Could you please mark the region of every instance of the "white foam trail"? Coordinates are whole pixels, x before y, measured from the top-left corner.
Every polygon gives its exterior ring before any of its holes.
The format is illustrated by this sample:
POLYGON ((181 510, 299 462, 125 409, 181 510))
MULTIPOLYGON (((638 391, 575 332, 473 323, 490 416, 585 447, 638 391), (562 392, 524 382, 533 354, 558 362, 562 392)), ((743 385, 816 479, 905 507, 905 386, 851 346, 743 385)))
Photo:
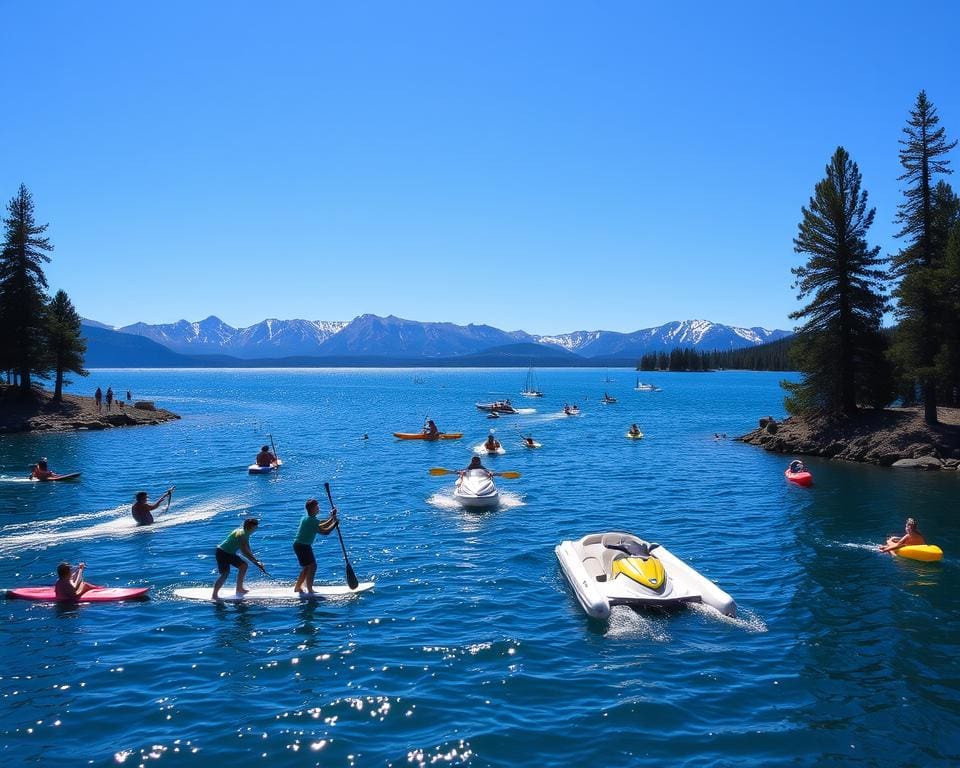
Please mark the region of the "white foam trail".
POLYGON ((533 414, 537 412, 536 408, 529 407, 527 408, 520 408, 516 409, 518 414, 527 415, 533 414))
MULTIPOLYGON (((456 500, 451 491, 438 491, 429 497, 426 501, 430 505, 440 509, 461 511, 465 508, 456 500)), ((499 505, 488 509, 482 509, 474 510, 474 512, 494 512, 498 509, 511 509, 525 505, 525 501, 517 493, 500 490, 499 505)))
POLYGON ((30 477, 26 477, 10 476, 0 475, 0 482, 13 483, 29 483, 33 481, 30 477))
POLYGON ((707 619, 715 621, 753 633, 764 633, 768 631, 767 625, 760 617, 751 611, 740 611, 738 616, 734 617, 727 616, 711 606, 700 603, 690 603, 687 608, 707 619))
POLYGON ((49 520, 30 521, 30 522, 13 524, 3 527, 2 531, 4 534, 15 531, 26 529, 32 532, 42 529, 52 531, 66 524, 84 522, 97 519, 117 517, 125 512, 129 515, 129 507, 124 504, 114 508, 95 512, 72 514, 49 520))
POLYGON ((878 544, 868 544, 849 542, 829 542, 837 546, 854 549, 874 551, 874 552, 878 551, 878 544))
MULTIPOLYGON (((189 506, 189 500, 181 500, 182 509, 156 515, 154 524, 150 526, 137 526, 127 506, 88 514, 59 518, 49 521, 39 521, 28 524, 30 532, 0 537, 0 554, 9 554, 27 548, 42 549, 65 542, 102 538, 106 539, 145 534, 158 529, 209 519, 226 510, 237 507, 231 499, 189 506), (110 519, 90 526, 65 530, 61 527, 66 523, 82 522, 106 517, 110 519)), ((21 529, 28 526, 18 525, 2 529, 6 532, 13 528, 21 529)))
POLYGON ((659 642, 669 642, 671 638, 664 620, 655 620, 626 606, 612 606, 608 621, 608 629, 604 637, 615 638, 645 638, 659 642))

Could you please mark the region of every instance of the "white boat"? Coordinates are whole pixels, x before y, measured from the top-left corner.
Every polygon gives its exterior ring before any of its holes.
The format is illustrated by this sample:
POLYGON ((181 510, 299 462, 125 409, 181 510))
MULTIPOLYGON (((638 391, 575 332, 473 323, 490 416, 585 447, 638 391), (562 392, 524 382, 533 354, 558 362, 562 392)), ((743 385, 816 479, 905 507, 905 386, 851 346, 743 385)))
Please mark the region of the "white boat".
POLYGON ((499 492, 493 481, 491 473, 484 469, 469 469, 462 472, 455 485, 453 496, 463 507, 474 509, 491 508, 499 504, 499 492))
POLYGON ((282 460, 277 459, 277 461, 266 466, 262 466, 255 464, 248 466, 248 474, 270 474, 278 470, 282 464, 282 460))
POLYGON ((543 397, 543 394, 539 387, 533 368, 531 367, 527 373, 523 389, 521 395, 525 397, 543 397))
POLYGON ((490 403, 475 403, 478 410, 489 412, 494 412, 500 414, 516 414, 517 410, 512 405, 509 399, 501 401, 497 401, 490 403))
POLYGON ((638 379, 634 390, 639 391, 652 392, 661 391, 660 388, 655 385, 651 384, 643 383, 638 379))
POLYGON ((565 404, 563 408, 563 414, 567 416, 580 416, 580 408, 576 405, 572 406, 565 404))
POLYGON ((668 607, 694 602, 707 604, 728 616, 736 616, 736 604, 733 598, 708 579, 659 544, 650 543, 630 534, 618 532, 588 534, 580 540, 565 540, 554 549, 565 575, 585 612, 593 618, 606 619, 613 605, 668 607))

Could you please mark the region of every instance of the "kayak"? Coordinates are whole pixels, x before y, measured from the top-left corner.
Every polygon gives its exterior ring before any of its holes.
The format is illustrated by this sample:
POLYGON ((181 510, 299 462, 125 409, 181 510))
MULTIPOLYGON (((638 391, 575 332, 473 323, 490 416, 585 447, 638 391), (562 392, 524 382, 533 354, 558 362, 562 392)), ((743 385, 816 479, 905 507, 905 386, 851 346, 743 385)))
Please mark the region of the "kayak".
POLYGON ((491 508, 499 504, 499 493, 489 473, 483 469, 465 470, 457 480, 454 490, 453 496, 461 505, 467 508, 491 508))
POLYGON ((485 442, 473 447, 473 452, 480 455, 502 455, 506 453, 505 449, 501 444, 495 449, 491 450, 486 447, 485 442))
POLYGON ((808 486, 812 484, 813 480, 812 474, 807 470, 796 472, 792 472, 789 467, 785 470, 784 474, 787 480, 801 486, 808 486))
POLYGON ((34 482, 46 482, 55 481, 72 480, 80 477, 81 472, 75 472, 66 474, 54 475, 41 479, 42 478, 31 477, 30 480, 34 482))
POLYGON ((642 439, 644 435, 641 431, 635 434, 628 431, 625 435, 626 438, 631 439, 642 439))
POLYGON ((943 553, 940 547, 935 545, 909 545, 890 551, 893 555, 910 559, 927 562, 941 561, 943 553))
POLYGON ((58 601, 53 585, 48 587, 26 587, 7 590, 7 598, 41 601, 74 602, 107 602, 146 598, 149 587, 129 588, 116 588, 94 587, 83 594, 75 601, 58 601))
POLYGON ((463 433, 440 433, 436 436, 432 436, 428 433, 418 432, 420 433, 406 433, 394 432, 394 437, 401 440, 425 440, 429 441, 442 440, 453 440, 462 438, 463 433))
POLYGON ((248 466, 248 473, 252 475, 258 475, 269 474, 279 469, 282 464, 282 460, 278 459, 276 462, 268 466, 262 466, 255 464, 248 466))
POLYGON ((733 598, 708 579, 659 544, 647 542, 628 533, 609 532, 590 534, 576 541, 564 540, 554 550, 564 573, 584 611, 593 618, 607 619, 614 605, 667 608, 688 603, 705 603, 727 616, 736 616, 736 604, 733 598))
MULTIPOLYGON (((367 591, 374 587, 374 582, 360 582, 355 590, 351 590, 348 585, 314 585, 314 593, 296 592, 290 587, 254 587, 244 594, 238 594, 232 590, 223 589, 219 594, 216 602, 249 602, 253 601, 272 602, 285 602, 344 597, 367 591)), ((213 602, 211 586, 174 589, 174 596, 184 599, 213 602)))
POLYGON ((521 440, 522 445, 527 448, 534 449, 543 447, 541 443, 537 441, 533 441, 532 443, 528 442, 525 440, 521 440))

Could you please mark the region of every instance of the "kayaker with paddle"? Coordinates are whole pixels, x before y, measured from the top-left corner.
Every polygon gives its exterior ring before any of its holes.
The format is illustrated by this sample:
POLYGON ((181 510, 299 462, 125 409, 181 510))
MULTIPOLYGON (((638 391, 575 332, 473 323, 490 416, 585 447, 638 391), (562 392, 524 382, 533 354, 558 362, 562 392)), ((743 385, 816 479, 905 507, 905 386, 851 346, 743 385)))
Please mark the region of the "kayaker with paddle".
POLYGON ((629 428, 629 432, 631 436, 637 436, 641 434, 641 432, 637 424, 633 423, 629 428))
POLYGON ((484 444, 484 449, 489 452, 493 452, 499 450, 501 446, 499 441, 495 438, 492 431, 488 436, 484 444))
POLYGON ((790 472, 794 474, 807 471, 805 464, 799 460, 792 460, 789 466, 790 472))
POLYGON ((316 560, 312 549, 312 545, 318 533, 327 536, 339 525, 336 507, 332 507, 330 515, 326 520, 321 521, 317 519, 319 504, 316 499, 310 499, 305 503, 306 515, 301 519, 293 545, 293 549, 301 566, 301 570, 294 588, 294 592, 302 592, 305 585, 307 594, 313 594, 314 580, 316 569, 316 560))
POLYGON ((246 594, 249 590, 243 588, 243 582, 249 565, 237 554, 238 550, 266 575, 266 571, 263 565, 252 552, 249 545, 249 537, 257 530, 259 522, 256 518, 249 518, 243 521, 242 527, 233 530, 218 546, 215 551, 216 560, 219 572, 219 576, 214 585, 212 599, 218 599, 220 589, 226 581, 229 575, 231 566, 237 567, 238 572, 235 592, 239 594, 246 594))
POLYGON ((61 562, 56 569, 58 578, 54 586, 54 592, 57 600, 66 601, 75 601, 86 592, 96 587, 85 582, 83 578, 85 563, 81 562, 74 570, 68 562, 61 562))
POLYGON ((894 535, 888 536, 886 545, 881 545, 878 549, 882 552, 889 552, 907 546, 926 545, 925 537, 920 533, 916 520, 912 518, 908 518, 905 523, 905 534, 901 537, 894 535))
POLYGON ((131 508, 132 515, 139 526, 154 524, 154 519, 152 512, 155 510, 167 499, 167 506, 169 509, 169 502, 172 497, 173 486, 171 487, 153 503, 148 502, 148 495, 146 491, 141 491, 136 494, 134 503, 131 508))
POLYGON ((435 423, 432 419, 428 419, 423 431, 427 438, 428 439, 434 440, 439 438, 440 432, 435 423))
POLYGON ((276 455, 270 450, 270 446, 264 445, 256 456, 255 462, 258 467, 270 467, 275 465, 278 461, 276 455))

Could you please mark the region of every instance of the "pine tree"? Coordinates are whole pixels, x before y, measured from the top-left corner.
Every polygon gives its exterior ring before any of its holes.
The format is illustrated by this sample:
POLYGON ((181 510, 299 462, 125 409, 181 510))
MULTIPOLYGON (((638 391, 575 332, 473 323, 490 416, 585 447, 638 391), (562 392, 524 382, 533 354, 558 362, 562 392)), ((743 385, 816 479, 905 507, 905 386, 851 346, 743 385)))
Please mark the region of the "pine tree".
POLYGON ((948 143, 934 106, 921 89, 904 131, 907 139, 901 139, 900 161, 906 172, 898 178, 908 184, 895 221, 903 226, 897 236, 906 239, 908 245, 892 258, 894 277, 901 278, 894 294, 899 301, 896 311, 900 324, 895 347, 896 356, 909 375, 919 381, 922 392, 925 421, 929 424, 937 424, 936 354, 941 345, 941 325, 944 308, 938 297, 935 272, 943 265, 945 244, 938 245, 934 224, 933 175, 952 173, 944 156, 957 142, 948 143))
POLYGON ((960 199, 945 182, 940 181, 934 191, 934 204, 937 236, 943 240, 943 266, 937 272, 936 290, 942 306, 941 343, 935 359, 940 396, 946 402, 956 406, 960 401, 960 199))
POLYGON ((794 244, 796 253, 810 255, 806 265, 792 269, 799 300, 810 298, 808 305, 790 315, 791 319, 805 319, 793 345, 793 356, 802 375, 800 383, 782 383, 789 394, 785 402, 790 412, 819 412, 834 416, 855 414, 859 402, 884 405, 889 377, 881 371, 884 343, 880 327, 886 301, 883 291, 884 270, 880 269, 879 246, 870 248, 865 237, 874 220, 875 208, 867 209, 868 193, 861 190, 861 173, 843 147, 838 147, 826 169, 826 177, 817 183, 808 208, 804 207, 794 244))
POLYGON ((70 383, 63 374, 72 372, 84 377, 89 374, 83 367, 86 342, 81 335, 81 319, 68 296, 63 290, 59 290, 49 304, 47 310, 47 325, 49 361, 55 373, 55 385, 53 402, 61 402, 63 383, 70 383))
POLYGON ((5 235, 0 254, 0 360, 0 370, 14 371, 18 375, 21 392, 29 394, 31 390, 31 375, 46 376, 45 330, 46 280, 41 264, 51 261, 45 252, 54 250, 48 239, 42 236, 48 226, 35 224, 32 196, 25 186, 21 185, 16 196, 7 205, 8 217, 4 219, 5 235))

